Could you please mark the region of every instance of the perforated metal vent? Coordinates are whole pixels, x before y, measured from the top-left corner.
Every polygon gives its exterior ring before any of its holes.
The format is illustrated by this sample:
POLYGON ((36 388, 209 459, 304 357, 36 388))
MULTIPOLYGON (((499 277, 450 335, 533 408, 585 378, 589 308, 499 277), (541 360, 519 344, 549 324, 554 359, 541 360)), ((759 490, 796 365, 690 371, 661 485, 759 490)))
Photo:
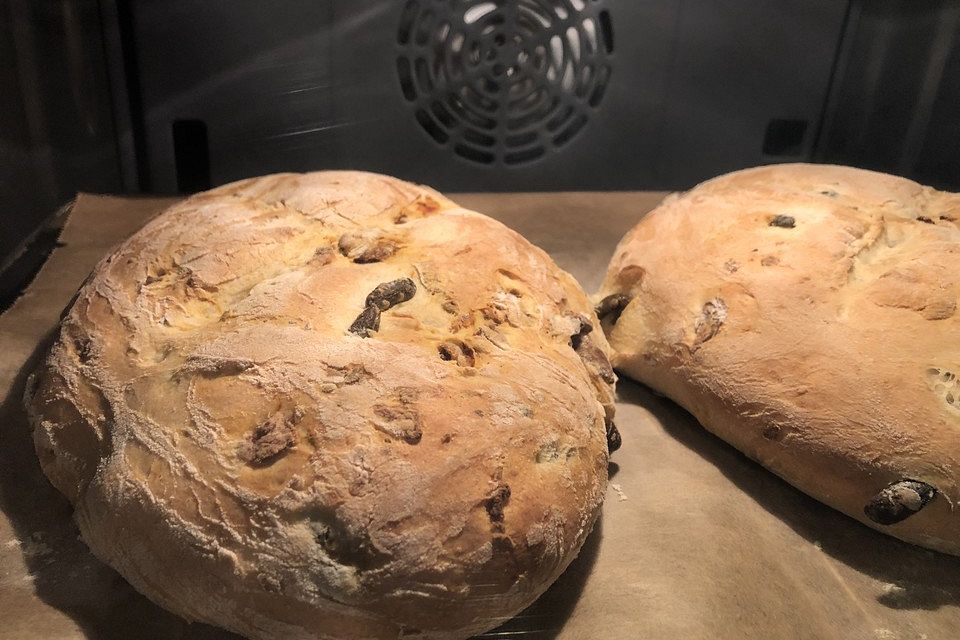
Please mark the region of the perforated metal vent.
POLYGON ((591 110, 600 104, 611 75, 610 56, 613 50, 612 23, 602 0, 408 0, 399 22, 397 70, 403 96, 414 105, 416 119, 434 141, 477 163, 513 165, 533 161, 570 141, 587 123, 591 110))

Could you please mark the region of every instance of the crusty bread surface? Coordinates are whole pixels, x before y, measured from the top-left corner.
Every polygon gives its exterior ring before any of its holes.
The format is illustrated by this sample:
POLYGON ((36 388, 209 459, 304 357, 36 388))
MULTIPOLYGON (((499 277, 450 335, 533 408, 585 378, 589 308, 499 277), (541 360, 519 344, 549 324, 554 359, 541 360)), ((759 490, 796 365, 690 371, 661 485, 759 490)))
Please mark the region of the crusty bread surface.
POLYGON ((808 494, 874 528, 909 542, 960 555, 960 486, 960 316, 956 315, 960 274, 960 198, 901 178, 847 167, 794 164, 762 167, 725 175, 668 198, 625 236, 616 250, 597 300, 604 328, 613 349, 614 368, 678 401, 710 430, 808 494))
POLYGON ((598 517, 606 484, 613 375, 590 302, 573 279, 522 237, 488 217, 462 209, 433 190, 359 171, 272 175, 231 184, 187 199, 154 219, 98 265, 67 313, 50 355, 28 383, 26 402, 42 467, 52 483, 71 500, 83 538, 93 551, 149 598, 187 619, 208 622, 256 639, 463 638, 497 626, 535 600, 575 557, 598 517))

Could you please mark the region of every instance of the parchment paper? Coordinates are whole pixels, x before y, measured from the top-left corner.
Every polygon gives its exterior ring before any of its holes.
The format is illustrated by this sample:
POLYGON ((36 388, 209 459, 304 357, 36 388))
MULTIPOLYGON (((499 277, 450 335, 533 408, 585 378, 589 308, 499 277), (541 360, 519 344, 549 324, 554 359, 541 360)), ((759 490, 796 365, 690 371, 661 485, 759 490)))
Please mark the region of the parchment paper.
MULTIPOLYGON (((749 639, 952 640, 960 638, 960 559, 913 547, 873 531, 808 498, 706 432, 680 408, 624 379, 619 386, 618 423, 625 444, 613 457, 611 481, 602 521, 569 571, 527 612, 487 635, 494 637, 544 639, 749 639)), ((86 550, 70 517, 70 506, 47 482, 39 470, 20 403, 24 379, 48 345, 62 309, 98 259, 171 201, 80 195, 61 237, 61 243, 27 291, 0 319, 0 627, 0 639, 94 638, 222 640, 233 636, 204 625, 186 623, 147 601, 86 550)), ((642 193, 494 194, 453 196, 461 203, 499 218, 548 251, 590 291, 597 287, 615 243, 664 194, 642 193)))

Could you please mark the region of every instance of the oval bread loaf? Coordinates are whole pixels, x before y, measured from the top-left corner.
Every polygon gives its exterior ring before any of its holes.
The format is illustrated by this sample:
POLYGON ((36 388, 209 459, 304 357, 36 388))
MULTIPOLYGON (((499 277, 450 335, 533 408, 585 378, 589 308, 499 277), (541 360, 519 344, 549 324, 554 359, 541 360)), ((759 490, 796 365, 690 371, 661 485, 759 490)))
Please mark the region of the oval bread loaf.
POLYGON ((779 165, 736 172, 711 180, 686 193, 669 197, 625 236, 614 253, 597 305, 619 371, 661 392, 685 407, 707 428, 806 493, 876 529, 910 542, 960 555, 960 486, 960 316, 956 313, 960 285, 960 197, 888 175, 836 166, 779 165))
POLYGON ((146 596, 187 619, 210 622, 255 639, 460 638, 497 626, 537 598, 575 557, 598 517, 606 484, 613 380, 605 342, 588 299, 572 278, 516 233, 487 217, 460 208, 434 191, 386 177, 354 172, 274 175, 235 183, 190 198, 158 216, 97 266, 69 311, 47 361, 29 382, 26 399, 41 465, 52 483, 69 498, 86 544, 146 596))

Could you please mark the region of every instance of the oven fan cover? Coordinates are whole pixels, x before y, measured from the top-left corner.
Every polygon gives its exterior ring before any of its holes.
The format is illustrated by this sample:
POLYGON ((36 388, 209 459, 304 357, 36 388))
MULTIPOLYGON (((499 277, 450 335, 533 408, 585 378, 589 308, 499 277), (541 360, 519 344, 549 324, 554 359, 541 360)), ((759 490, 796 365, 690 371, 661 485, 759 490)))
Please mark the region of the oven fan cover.
POLYGON ((585 127, 592 111, 600 105, 610 79, 613 32, 610 14, 601 0, 408 0, 402 11, 397 32, 397 73, 401 90, 420 126, 435 142, 467 160, 486 165, 515 165, 535 161, 551 150, 563 147, 585 127))

